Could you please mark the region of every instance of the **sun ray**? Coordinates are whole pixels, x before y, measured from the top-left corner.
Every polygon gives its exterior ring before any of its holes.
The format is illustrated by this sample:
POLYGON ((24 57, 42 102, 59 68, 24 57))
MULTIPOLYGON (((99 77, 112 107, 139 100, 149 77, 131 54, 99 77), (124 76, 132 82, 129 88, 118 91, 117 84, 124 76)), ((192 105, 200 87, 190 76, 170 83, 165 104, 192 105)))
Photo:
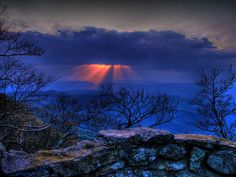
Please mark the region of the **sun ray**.
POLYGON ((131 67, 127 65, 123 65, 122 68, 123 72, 127 73, 126 74, 126 78, 132 79, 136 79, 136 75, 134 71, 131 67))
POLYGON ((134 73, 130 66, 126 65, 122 65, 116 64, 117 65, 101 64, 87 64, 83 65, 80 65, 74 68, 74 75, 77 80, 86 81, 91 82, 97 85, 101 84, 109 74, 110 72, 112 75, 112 80, 114 81, 118 81, 127 79, 133 77, 134 73))
POLYGON ((87 81, 97 84, 100 84, 103 80, 110 69, 111 67, 111 65, 99 64, 87 64, 89 65, 85 65, 77 66, 75 70, 75 75, 78 80, 87 81))
POLYGON ((113 80, 120 80, 122 77, 122 70, 121 72, 122 66, 120 65, 113 65, 113 80))

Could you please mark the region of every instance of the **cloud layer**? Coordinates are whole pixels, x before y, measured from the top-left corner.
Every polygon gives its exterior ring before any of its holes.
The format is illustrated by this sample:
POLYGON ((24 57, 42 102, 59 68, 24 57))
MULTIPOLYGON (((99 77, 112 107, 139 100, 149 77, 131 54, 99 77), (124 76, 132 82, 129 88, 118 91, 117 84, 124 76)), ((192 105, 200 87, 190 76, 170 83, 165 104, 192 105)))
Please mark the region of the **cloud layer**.
POLYGON ((39 0, 26 0, 22 1, 16 0, 7 0, 3 1, 8 5, 8 14, 6 17, 6 21, 12 26, 14 26, 13 30, 30 31, 35 31, 47 34, 55 34, 58 30, 69 29, 77 31, 86 26, 94 26, 109 29, 114 29, 120 31, 143 31, 151 29, 160 30, 168 30, 179 31, 190 37, 206 37, 219 47, 229 49, 236 49, 236 44, 234 40, 236 37, 236 26, 235 22, 236 16, 236 2, 231 0, 200 0, 196 1, 182 0, 175 1, 157 0, 134 1, 134 0, 119 1, 113 0, 101 0, 97 1, 87 0, 39 0))
POLYGON ((193 75, 199 72, 203 67, 208 68, 214 66, 219 66, 223 67, 234 63, 236 58, 236 52, 217 49, 207 38, 188 38, 183 34, 172 31, 156 31, 152 30, 148 31, 126 32, 119 32, 114 30, 110 30, 92 27, 87 27, 79 31, 59 31, 57 35, 49 35, 33 32, 24 33, 25 37, 32 40, 37 44, 45 49, 46 53, 38 60, 31 60, 36 64, 41 66, 56 73, 59 72, 64 74, 72 68, 84 64, 118 64, 129 65, 132 67, 144 76, 151 75, 155 81, 156 74, 161 75, 162 72, 167 77, 179 76, 178 78, 188 73, 193 75))

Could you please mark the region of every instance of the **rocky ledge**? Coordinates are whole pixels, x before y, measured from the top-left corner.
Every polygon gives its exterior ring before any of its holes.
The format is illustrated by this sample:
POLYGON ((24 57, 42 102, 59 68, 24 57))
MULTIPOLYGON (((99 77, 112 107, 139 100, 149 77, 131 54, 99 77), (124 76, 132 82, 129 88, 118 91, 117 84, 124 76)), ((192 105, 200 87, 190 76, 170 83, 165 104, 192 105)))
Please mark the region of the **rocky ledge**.
POLYGON ((91 177, 96 176, 119 177, 140 177, 163 177, 213 177, 236 176, 236 144, 216 137, 196 135, 174 135, 168 132, 149 128, 133 128, 135 129, 99 131, 97 141, 82 141, 73 146, 67 148, 44 151, 39 151, 34 154, 30 154, 20 151, 13 151, 5 152, 4 147, 0 146, 0 153, 2 173, 8 176, 43 177, 55 177, 72 176, 91 177))

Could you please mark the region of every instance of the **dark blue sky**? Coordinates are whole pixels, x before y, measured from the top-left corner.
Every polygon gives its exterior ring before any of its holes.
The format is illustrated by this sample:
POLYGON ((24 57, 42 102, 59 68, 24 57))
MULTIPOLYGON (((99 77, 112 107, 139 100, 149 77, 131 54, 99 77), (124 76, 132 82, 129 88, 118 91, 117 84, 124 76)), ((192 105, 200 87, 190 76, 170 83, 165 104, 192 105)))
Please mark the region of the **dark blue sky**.
POLYGON ((194 82, 202 68, 209 68, 213 66, 218 66, 225 67, 235 64, 236 56, 236 26, 234 21, 236 20, 235 1, 219 1, 215 0, 195 1, 186 1, 182 0, 176 1, 119 1, 61 1, 43 0, 39 1, 35 0, 28 0, 22 1, 10 0, 5 2, 8 6, 8 14, 6 20, 12 27, 13 31, 22 31, 26 37, 45 49, 45 54, 39 58, 25 58, 26 61, 35 65, 41 70, 49 74, 60 76, 62 80, 73 80, 73 69, 79 65, 90 64, 117 64, 128 65, 133 68, 137 75, 136 80, 140 81, 171 82, 194 82))

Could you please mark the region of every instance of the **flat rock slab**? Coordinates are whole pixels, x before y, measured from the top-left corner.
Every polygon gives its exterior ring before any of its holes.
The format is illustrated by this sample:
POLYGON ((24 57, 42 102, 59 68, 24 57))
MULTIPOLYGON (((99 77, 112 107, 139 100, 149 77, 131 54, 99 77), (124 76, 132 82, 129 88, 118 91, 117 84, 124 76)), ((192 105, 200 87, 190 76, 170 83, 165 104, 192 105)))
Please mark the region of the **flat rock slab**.
POLYGON ((54 171, 60 170, 61 171, 65 171, 69 176, 73 176, 73 174, 79 174, 88 173, 96 168, 104 162, 109 163, 117 160, 111 158, 119 156, 117 151, 112 152, 105 146, 101 142, 91 141, 83 141, 73 146, 66 148, 62 149, 48 150, 39 151, 34 154, 29 154, 22 151, 14 151, 12 150, 4 154, 4 156, 1 161, 2 168, 4 173, 13 176, 16 174, 20 174, 23 176, 30 176, 28 175, 34 172, 34 176, 46 175, 49 169, 54 169, 54 171), (71 173, 68 173, 68 169, 70 169, 71 173), (113 154, 113 156, 107 156, 109 155, 113 154))
POLYGON ((236 142, 232 142, 228 141, 225 139, 213 136, 200 135, 196 134, 178 134, 176 135, 175 136, 175 140, 173 140, 177 143, 186 144, 190 144, 194 146, 201 147, 209 149, 212 149, 216 147, 219 148, 223 149, 226 148, 236 148, 236 142))
POLYGON ((167 131, 163 131, 161 130, 148 128, 140 127, 141 128, 136 128, 121 130, 108 130, 100 131, 98 135, 98 138, 108 143, 122 145, 128 146, 130 144, 134 145, 135 144, 142 144, 146 143, 157 144, 165 144, 169 142, 174 139, 174 135, 170 133, 167 131))

